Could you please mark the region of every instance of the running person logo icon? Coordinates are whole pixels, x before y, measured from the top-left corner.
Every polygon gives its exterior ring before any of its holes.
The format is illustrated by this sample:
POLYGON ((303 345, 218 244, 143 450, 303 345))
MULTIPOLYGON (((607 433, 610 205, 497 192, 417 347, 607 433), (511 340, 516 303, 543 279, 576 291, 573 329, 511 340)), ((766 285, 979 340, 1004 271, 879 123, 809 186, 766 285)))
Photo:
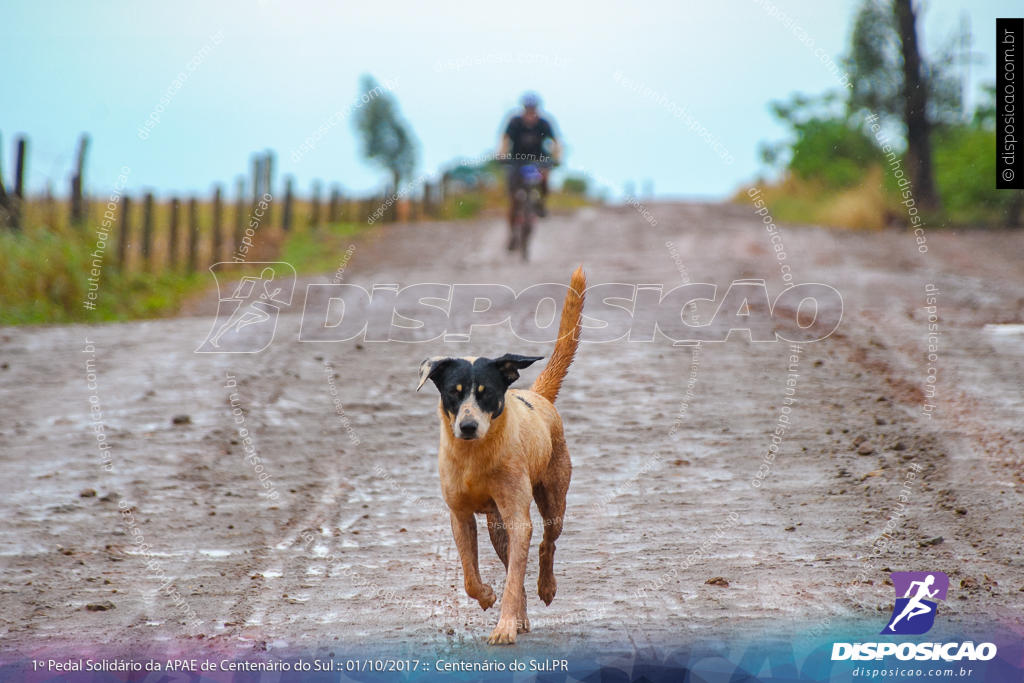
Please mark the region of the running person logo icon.
POLYGON ((937 609, 937 603, 930 599, 946 600, 949 582, 948 576, 942 572, 895 572, 890 575, 897 596, 890 621, 881 634, 921 635, 927 632, 933 626, 937 609))
POLYGON ((252 324, 264 322, 269 319, 271 315, 267 310, 277 310, 274 306, 268 304, 281 290, 280 286, 270 293, 269 288, 273 281, 276 272, 270 267, 264 269, 258 278, 250 277, 243 277, 233 295, 227 300, 237 300, 241 303, 232 314, 228 321, 223 324, 217 333, 210 341, 213 346, 219 348, 218 340, 222 337, 224 333, 233 328, 240 333, 243 327, 252 324), (264 293, 260 294, 255 284, 262 281, 264 293))
MULTIPOLYGON (((229 285, 230 296, 219 295, 217 316, 208 337, 195 352, 200 353, 254 353, 264 350, 272 342, 280 309, 290 305, 295 285, 295 272, 291 265, 283 262, 246 264, 250 266, 264 266, 258 275, 244 275, 234 284, 229 285)), ((210 268, 217 280, 218 292, 221 293, 221 280, 236 277, 240 274, 238 267, 242 264, 228 262, 216 264, 210 268)))

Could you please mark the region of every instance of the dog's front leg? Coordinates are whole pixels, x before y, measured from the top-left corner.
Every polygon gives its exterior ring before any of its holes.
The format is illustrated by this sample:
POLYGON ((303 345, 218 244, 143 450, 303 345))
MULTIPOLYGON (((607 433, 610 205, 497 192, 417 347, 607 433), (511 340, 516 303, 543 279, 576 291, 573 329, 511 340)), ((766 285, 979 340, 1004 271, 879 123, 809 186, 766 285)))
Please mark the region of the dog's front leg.
POLYGON ((510 508, 499 507, 502 516, 508 528, 509 544, 508 552, 509 558, 507 576, 502 598, 500 620, 488 639, 488 644, 515 644, 518 629, 527 630, 524 580, 532 529, 529 513, 529 497, 525 497, 525 505, 520 504, 510 508))
POLYGON ((478 560, 477 525, 473 512, 457 512, 453 510, 450 515, 454 538, 460 555, 464 574, 464 584, 466 592, 470 597, 477 600, 482 608, 486 610, 494 604, 496 597, 491 587, 482 582, 479 571, 478 560))

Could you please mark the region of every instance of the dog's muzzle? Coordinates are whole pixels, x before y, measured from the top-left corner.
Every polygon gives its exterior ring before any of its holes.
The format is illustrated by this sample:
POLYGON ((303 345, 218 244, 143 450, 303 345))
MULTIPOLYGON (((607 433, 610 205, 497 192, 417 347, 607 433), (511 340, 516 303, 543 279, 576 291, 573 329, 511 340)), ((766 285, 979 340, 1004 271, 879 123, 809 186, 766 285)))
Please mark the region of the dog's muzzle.
POLYGON ((465 440, 472 440, 476 439, 479 425, 475 420, 467 419, 458 423, 459 433, 458 438, 465 440))

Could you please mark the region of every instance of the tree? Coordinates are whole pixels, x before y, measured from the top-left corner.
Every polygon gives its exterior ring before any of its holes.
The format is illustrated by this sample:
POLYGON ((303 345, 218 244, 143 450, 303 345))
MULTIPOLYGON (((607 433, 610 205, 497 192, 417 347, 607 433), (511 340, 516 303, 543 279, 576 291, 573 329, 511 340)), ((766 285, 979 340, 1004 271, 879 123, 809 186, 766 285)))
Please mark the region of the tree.
MULTIPOLYGON (((828 201, 826 193, 865 184, 872 167, 885 167, 886 161, 874 133, 867 126, 879 116, 890 138, 901 127, 909 140, 905 152, 897 147, 896 153, 910 174, 915 200, 920 207, 929 190, 935 203, 929 207, 941 210, 945 219, 962 224, 1018 225, 1024 210, 1024 192, 1008 193, 995 189, 996 166, 994 154, 996 113, 993 84, 985 87, 985 95, 970 114, 964 109, 964 84, 971 80, 960 76, 958 67, 969 66, 975 56, 971 51, 970 23, 963 19, 946 43, 922 58, 914 25, 919 15, 908 0, 862 0, 854 24, 849 56, 845 60, 855 88, 816 96, 797 94, 771 105, 774 115, 790 129, 789 138, 775 144, 761 143, 765 162, 810 185, 796 185, 787 192, 797 208, 808 190, 820 193, 812 202, 828 201)), ((899 195, 895 177, 890 173, 883 184, 890 200, 899 195)))
POLYGON ((853 88, 850 97, 850 110, 868 109, 872 114, 901 117, 900 92, 902 87, 900 46, 898 34, 894 29, 891 14, 880 0, 865 0, 857 14, 854 25, 850 55, 846 58, 846 67, 850 70, 853 88))
POLYGON ((396 100, 378 84, 372 76, 366 75, 361 82, 362 90, 370 100, 356 110, 355 127, 362 137, 364 158, 377 163, 390 171, 393 177, 395 192, 399 188, 402 177, 410 177, 416 161, 415 139, 406 122, 401 118, 396 100))
POLYGON ((907 162, 918 203, 930 209, 938 209, 940 203, 934 180, 931 133, 934 126, 959 120, 962 115, 961 85, 953 67, 957 58, 956 45, 963 42, 961 35, 955 34, 934 60, 922 59, 916 26, 918 13, 910 0, 864 0, 855 20, 850 54, 846 60, 853 86, 849 104, 851 112, 867 110, 904 127, 907 144, 907 162))
POLYGON ((864 132, 863 119, 860 115, 847 115, 844 104, 835 93, 828 93, 817 98, 795 93, 788 101, 773 101, 770 106, 775 116, 792 130, 793 138, 776 144, 762 144, 761 153, 764 161, 770 165, 782 166, 795 176, 803 180, 817 179, 829 190, 845 189, 861 183, 869 167, 883 165, 883 156, 871 135, 864 132))
POLYGON ((930 134, 931 128, 927 110, 929 94, 927 84, 922 74, 921 59, 917 41, 916 16, 911 0, 894 0, 893 8, 901 43, 903 62, 903 89, 902 93, 907 140, 907 161, 910 173, 915 182, 917 202, 924 208, 934 210, 939 207, 939 198, 934 182, 930 134))

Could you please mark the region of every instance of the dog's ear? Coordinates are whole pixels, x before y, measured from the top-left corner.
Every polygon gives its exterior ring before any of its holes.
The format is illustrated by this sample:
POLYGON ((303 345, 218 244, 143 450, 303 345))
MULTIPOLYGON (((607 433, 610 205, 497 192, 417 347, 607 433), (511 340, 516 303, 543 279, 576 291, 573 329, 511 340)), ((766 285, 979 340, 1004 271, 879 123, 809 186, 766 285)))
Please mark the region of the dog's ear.
POLYGON ((492 361, 494 365, 507 384, 510 385, 516 381, 520 376, 518 370, 528 367, 538 361, 543 359, 543 357, 532 357, 513 354, 506 354, 492 361))
POLYGON ((419 373, 419 382, 416 391, 419 391, 428 379, 435 379, 443 373, 448 366, 454 359, 450 357, 443 357, 439 356, 429 358, 423 361, 420 366, 419 373))

